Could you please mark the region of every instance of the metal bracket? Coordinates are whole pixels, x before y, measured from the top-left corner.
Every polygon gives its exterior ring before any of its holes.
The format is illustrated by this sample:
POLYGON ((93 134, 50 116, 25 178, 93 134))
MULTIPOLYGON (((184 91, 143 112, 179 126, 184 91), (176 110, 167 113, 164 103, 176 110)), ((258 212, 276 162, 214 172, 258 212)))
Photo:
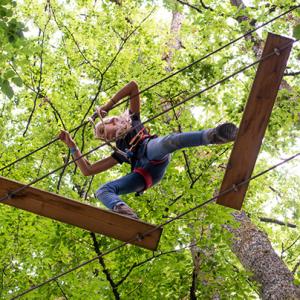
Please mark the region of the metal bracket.
POLYGON ((1 202, 6 200, 10 200, 16 196, 17 195, 12 192, 8 191, 5 195, 1 200, 1 202))
POLYGON ((233 184, 232 187, 234 192, 238 192, 238 188, 236 184, 233 184))
POLYGON ((275 55, 280 56, 281 53, 279 49, 278 48, 274 48, 274 51, 275 55))
POLYGON ((141 242, 144 238, 144 235, 142 233, 138 233, 136 237, 137 241, 141 242))

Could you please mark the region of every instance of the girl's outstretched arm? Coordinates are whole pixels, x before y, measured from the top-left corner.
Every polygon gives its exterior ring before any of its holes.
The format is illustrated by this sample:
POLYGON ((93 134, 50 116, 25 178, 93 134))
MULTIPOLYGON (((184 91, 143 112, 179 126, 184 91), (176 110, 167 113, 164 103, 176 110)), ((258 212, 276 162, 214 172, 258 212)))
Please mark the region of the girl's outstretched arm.
MULTIPOLYGON (((79 168, 84 176, 87 176, 94 175, 101 172, 105 171, 111 168, 117 164, 118 162, 111 156, 104 159, 100 160, 93 164, 90 163, 87 159, 83 157, 74 162, 76 163, 76 164, 79 168)), ((80 151, 77 147, 74 141, 71 137, 69 133, 66 131, 62 130, 60 134, 59 133, 59 138, 70 148, 74 159, 78 158, 82 155, 80 151)))
POLYGON ((112 109, 112 107, 116 104, 122 99, 129 96, 130 98, 130 111, 133 113, 139 113, 140 111, 140 102, 139 89, 137 84, 135 81, 131 81, 120 90, 112 97, 110 101, 108 101, 105 105, 101 107, 101 110, 103 110, 107 112, 112 109))

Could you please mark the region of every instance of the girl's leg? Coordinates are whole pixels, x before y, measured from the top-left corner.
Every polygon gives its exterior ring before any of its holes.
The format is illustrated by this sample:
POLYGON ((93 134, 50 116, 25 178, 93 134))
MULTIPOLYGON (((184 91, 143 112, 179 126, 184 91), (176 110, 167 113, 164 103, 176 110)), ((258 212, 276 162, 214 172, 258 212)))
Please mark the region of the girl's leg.
POLYGON ((149 160, 159 160, 163 159, 166 155, 175 151, 176 150, 187 147, 191 147, 210 144, 207 138, 207 133, 206 135, 207 130, 202 130, 204 131, 199 131, 183 133, 174 133, 163 137, 159 137, 154 139, 152 139, 148 142, 147 149, 147 156, 149 160))
POLYGON ((229 142, 235 140, 237 134, 238 128, 234 124, 230 123, 224 123, 219 125, 215 128, 199 131, 183 133, 177 133, 171 134, 167 136, 154 139, 149 141, 147 148, 147 153, 148 159, 153 160, 159 160, 163 159, 166 155, 175 151, 176 150, 187 147, 191 147, 210 144, 220 144, 229 142))
POLYGON ((143 190, 145 186, 144 178, 140 175, 135 173, 131 173, 121 178, 110 182, 103 185, 96 191, 95 195, 104 205, 110 209, 113 209, 116 205, 125 204, 117 195, 132 193, 133 192, 139 192, 143 190))

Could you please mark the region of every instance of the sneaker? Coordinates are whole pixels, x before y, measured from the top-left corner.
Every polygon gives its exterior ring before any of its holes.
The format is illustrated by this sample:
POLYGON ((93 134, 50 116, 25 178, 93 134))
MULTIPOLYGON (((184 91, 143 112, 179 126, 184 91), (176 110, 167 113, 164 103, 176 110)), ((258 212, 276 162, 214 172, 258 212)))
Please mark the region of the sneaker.
POLYGON ((207 138, 210 144, 221 144, 236 140, 238 129, 233 123, 223 123, 212 129, 209 129, 207 133, 207 138))
POLYGON ((135 213, 130 207, 125 204, 121 203, 116 205, 112 208, 112 211, 126 216, 135 219, 139 219, 137 215, 135 213))

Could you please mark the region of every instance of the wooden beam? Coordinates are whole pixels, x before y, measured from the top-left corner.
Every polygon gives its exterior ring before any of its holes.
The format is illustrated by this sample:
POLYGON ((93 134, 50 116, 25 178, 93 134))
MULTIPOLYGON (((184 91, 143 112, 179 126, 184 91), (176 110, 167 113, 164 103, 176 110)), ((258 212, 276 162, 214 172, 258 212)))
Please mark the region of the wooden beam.
MULTIPOLYGON (((156 226, 137 220, 132 219, 110 211, 98 208, 51 193, 32 187, 28 187, 12 198, 4 201, 2 203, 31 212, 46 217, 85 229, 92 232, 98 233, 126 242, 146 232, 153 231, 142 240, 133 241, 132 244, 151 250, 156 250, 162 233, 162 228, 157 229, 156 226)), ((0 194, 1 198, 24 185, 18 182, 6 179, 0 176, 0 194)))
MULTIPOLYGON (((250 178, 253 171, 265 132, 279 88, 287 62, 293 43, 292 39, 269 33, 267 39, 262 56, 263 57, 271 53, 276 49, 285 48, 280 51, 259 63, 256 75, 244 112, 239 128, 239 131, 235 142, 233 148, 220 190, 221 193, 229 188, 250 178)), ((245 184, 236 191, 231 192, 218 198, 216 203, 235 209, 241 209, 246 192, 249 184, 245 184)))

